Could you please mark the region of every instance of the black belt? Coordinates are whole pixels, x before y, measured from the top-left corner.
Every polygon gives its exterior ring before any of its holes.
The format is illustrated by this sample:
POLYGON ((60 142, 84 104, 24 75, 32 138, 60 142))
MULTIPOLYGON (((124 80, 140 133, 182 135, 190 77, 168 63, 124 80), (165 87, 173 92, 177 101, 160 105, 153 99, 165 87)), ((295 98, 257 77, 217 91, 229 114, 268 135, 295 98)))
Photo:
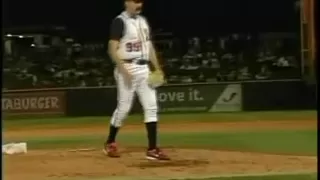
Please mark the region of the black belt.
POLYGON ((137 59, 124 59, 123 62, 126 63, 130 63, 128 64, 134 63, 140 65, 145 65, 149 63, 149 61, 147 60, 141 59, 135 60, 137 59))

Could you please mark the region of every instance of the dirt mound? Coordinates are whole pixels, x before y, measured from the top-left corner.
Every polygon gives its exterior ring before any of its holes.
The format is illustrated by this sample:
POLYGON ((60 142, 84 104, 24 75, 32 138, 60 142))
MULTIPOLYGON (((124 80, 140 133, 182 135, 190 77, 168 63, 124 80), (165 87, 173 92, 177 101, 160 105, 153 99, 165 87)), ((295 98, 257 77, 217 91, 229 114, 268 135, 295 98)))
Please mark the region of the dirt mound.
POLYGON ((190 175, 213 175, 239 173, 254 173, 277 172, 313 171, 316 172, 317 168, 317 157, 273 155, 255 153, 233 152, 224 151, 177 149, 165 149, 172 158, 172 161, 163 162, 147 161, 144 157, 144 151, 135 149, 130 150, 130 148, 124 150, 123 157, 116 159, 106 158, 100 150, 80 151, 46 151, 42 150, 30 151, 26 154, 22 155, 18 155, 4 156, 4 179, 9 180, 15 180, 28 179, 39 180, 75 177, 109 177, 113 176, 132 177, 144 177, 165 178, 186 177, 190 175))

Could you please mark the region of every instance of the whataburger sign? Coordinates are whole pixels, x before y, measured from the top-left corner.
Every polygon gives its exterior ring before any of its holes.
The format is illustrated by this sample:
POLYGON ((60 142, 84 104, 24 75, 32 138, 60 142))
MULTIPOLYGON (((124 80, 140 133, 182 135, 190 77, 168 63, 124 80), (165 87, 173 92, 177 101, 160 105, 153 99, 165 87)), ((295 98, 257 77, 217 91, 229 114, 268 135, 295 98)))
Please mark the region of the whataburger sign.
POLYGON ((2 112, 6 115, 12 115, 33 114, 64 114, 65 112, 65 93, 63 92, 25 92, 23 93, 4 93, 2 99, 2 112))

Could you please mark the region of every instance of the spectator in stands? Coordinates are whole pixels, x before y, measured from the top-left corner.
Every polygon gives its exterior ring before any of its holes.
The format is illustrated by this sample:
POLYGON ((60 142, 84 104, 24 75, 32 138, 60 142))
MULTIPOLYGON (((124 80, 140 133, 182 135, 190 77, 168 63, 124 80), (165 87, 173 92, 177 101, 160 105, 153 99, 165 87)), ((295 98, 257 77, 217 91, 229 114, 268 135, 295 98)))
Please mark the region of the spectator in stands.
POLYGON ((192 83, 193 81, 193 79, 189 76, 182 76, 181 79, 181 81, 179 82, 184 83, 192 83))
POLYGON ((252 79, 252 76, 250 72, 249 74, 249 68, 246 66, 244 67, 239 70, 237 79, 240 80, 248 80, 252 79))
POLYGON ((221 71, 221 75, 223 76, 229 74, 233 69, 234 71, 234 66, 231 66, 234 64, 232 64, 235 60, 234 61, 234 56, 230 53, 229 52, 225 52, 222 56, 220 61, 221 71))
POLYGON ((201 72, 197 79, 197 82, 206 82, 206 78, 203 72, 201 72))
POLYGON ((280 57, 276 60, 277 61, 272 64, 273 65, 279 67, 289 67, 290 66, 289 61, 285 58, 287 57, 282 56, 280 57))
POLYGON ((192 52, 196 54, 201 53, 201 48, 200 39, 197 37, 192 37, 194 38, 190 38, 188 41, 188 49, 192 51, 192 52))
MULTIPOLYGON (((263 42, 259 42, 257 37, 248 35, 234 34, 230 35, 211 37, 200 40, 198 37, 190 38, 187 45, 187 53, 183 55, 181 42, 176 36, 174 40, 166 39, 163 48, 165 51, 163 58, 164 65, 167 77, 169 83, 194 82, 204 82, 236 80, 248 80, 254 78, 259 79, 295 77, 299 72, 298 54, 290 54, 297 47, 291 43, 283 43, 281 39, 273 46, 266 48, 263 42), (258 49, 264 49, 259 52, 258 49)), ((52 43, 53 47, 48 46, 42 47, 25 47, 16 42, 11 42, 12 54, 4 57, 4 84, 8 89, 25 88, 33 88, 67 86, 95 86, 114 85, 112 66, 113 66, 105 51, 105 44, 99 43, 93 43, 81 44, 77 43, 72 39, 66 39, 66 43, 58 42, 52 43)))
POLYGON ((206 57, 205 55, 205 59, 204 57, 202 61, 202 66, 207 68, 218 69, 220 68, 220 63, 216 53, 214 52, 207 52, 206 57))
POLYGON ((270 51, 267 51, 264 56, 264 61, 261 63, 265 64, 270 67, 276 60, 278 58, 274 55, 275 54, 270 51))
POLYGON ((182 67, 181 65, 180 68, 182 70, 194 70, 199 68, 199 66, 195 65, 193 65, 195 64, 191 62, 194 62, 193 59, 186 59, 184 60, 183 61, 182 67))
POLYGON ((236 81, 237 79, 237 71, 235 70, 231 70, 226 76, 226 80, 229 81, 236 81))
POLYGON ((87 85, 86 81, 85 80, 84 76, 78 76, 78 81, 76 82, 78 82, 77 86, 82 87, 86 87, 87 85))
POLYGON ((37 83, 37 77, 34 75, 30 73, 29 73, 27 69, 23 69, 25 70, 21 70, 17 72, 16 76, 17 80, 16 82, 20 87, 21 88, 25 88, 29 89, 35 87, 37 83))
POLYGON ((271 77, 271 73, 266 64, 265 64, 261 66, 260 72, 254 77, 258 80, 269 79, 271 77))

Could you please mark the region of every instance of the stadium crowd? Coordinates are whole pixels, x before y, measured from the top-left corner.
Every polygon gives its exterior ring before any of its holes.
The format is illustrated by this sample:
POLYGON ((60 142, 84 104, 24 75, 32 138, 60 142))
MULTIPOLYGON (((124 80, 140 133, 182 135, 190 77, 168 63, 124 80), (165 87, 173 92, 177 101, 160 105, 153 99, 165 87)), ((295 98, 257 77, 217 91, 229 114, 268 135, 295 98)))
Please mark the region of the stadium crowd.
MULTIPOLYGON (((203 38, 195 37, 184 40, 176 38, 156 41, 156 45, 166 76, 168 83, 186 83, 209 82, 234 81, 300 78, 300 70, 299 47, 297 41, 290 39, 263 40, 257 36, 241 34, 232 34, 215 37, 207 37, 203 38)), ((105 86, 114 85, 113 72, 113 64, 106 53, 107 45, 104 43, 79 43, 71 39, 65 39, 46 45, 36 45, 32 42, 28 43, 21 43, 15 40, 11 40, 10 48, 5 45, 5 52, 3 66, 3 88, 8 89, 67 87, 105 86)), ((4 43, 10 38, 6 37, 4 43)))

